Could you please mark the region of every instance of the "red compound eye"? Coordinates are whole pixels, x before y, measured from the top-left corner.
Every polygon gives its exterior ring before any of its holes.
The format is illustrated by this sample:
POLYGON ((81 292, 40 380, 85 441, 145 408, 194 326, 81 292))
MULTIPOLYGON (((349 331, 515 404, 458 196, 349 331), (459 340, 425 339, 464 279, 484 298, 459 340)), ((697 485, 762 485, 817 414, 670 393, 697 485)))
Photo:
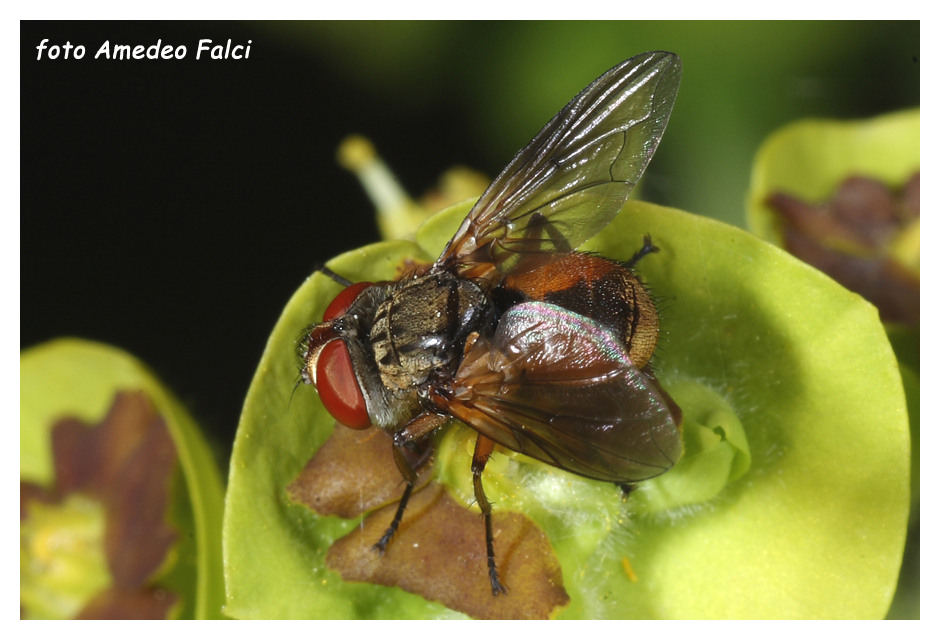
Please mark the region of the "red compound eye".
POLYGON ((347 310, 362 291, 374 283, 368 282, 360 282, 350 285, 338 294, 328 306, 324 312, 323 321, 326 322, 330 321, 345 314, 347 310))
MULTIPOLYGON (((355 429, 365 429, 371 425, 364 398, 355 375, 350 355, 344 340, 336 339, 326 344, 320 352, 316 366, 317 391, 324 406, 336 420, 347 427, 355 429)), ((347 290, 359 285, 354 285, 347 290)))

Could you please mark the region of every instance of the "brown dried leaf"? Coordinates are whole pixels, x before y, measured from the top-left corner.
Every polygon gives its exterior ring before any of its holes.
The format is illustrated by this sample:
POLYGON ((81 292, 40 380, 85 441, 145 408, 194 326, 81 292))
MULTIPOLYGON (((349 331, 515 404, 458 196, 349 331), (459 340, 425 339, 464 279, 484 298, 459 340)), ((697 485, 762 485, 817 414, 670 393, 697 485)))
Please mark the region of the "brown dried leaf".
POLYGON ((906 219, 916 219, 920 217, 920 172, 918 172, 905 184, 901 192, 900 203, 902 217, 906 219))
MULTIPOLYGON (((322 516, 334 515, 348 519, 399 499, 404 489, 402 476, 393 459, 391 436, 378 429, 371 429, 365 432, 344 428, 336 428, 328 440, 324 443, 287 490, 291 500, 304 505, 322 516)), ((411 461, 414 468, 418 469, 417 488, 427 483, 431 476, 431 464, 421 464, 426 461, 426 457, 411 461)))
POLYGON ((784 226, 784 246, 790 253, 827 274, 847 288, 860 294, 878 307, 883 321, 903 323, 913 327, 919 325, 919 280, 891 257, 890 244, 905 225, 919 216, 919 172, 895 194, 883 182, 861 177, 850 177, 841 184, 830 202, 814 205, 783 193, 772 194, 766 202, 781 216, 784 226))
POLYGON ((52 492, 41 486, 34 483, 21 481, 20 486, 20 521, 22 521, 28 516, 28 505, 32 502, 41 502, 51 504, 58 501, 58 497, 52 492))
POLYGON ((868 178, 853 176, 844 181, 827 207, 831 216, 853 232, 860 243, 872 248, 879 248, 892 237, 898 223, 893 204, 893 194, 884 183, 868 178))
POLYGON ((903 216, 899 201, 884 183, 868 178, 855 176, 847 179, 841 184, 831 200, 822 204, 814 205, 784 193, 774 193, 768 199, 768 205, 781 215, 787 228, 812 238, 823 245, 841 249, 857 255, 876 255, 880 249, 884 248, 896 233, 903 216))
POLYGON ((177 600, 177 595, 163 589, 134 590, 130 591, 113 588, 98 593, 84 608, 78 615, 76 619, 93 620, 141 620, 166 619, 177 600))
POLYGON ((767 200, 768 206, 777 212, 784 219, 787 229, 805 236, 819 239, 830 245, 854 246, 859 247, 864 245, 852 228, 846 226, 840 221, 829 215, 825 206, 815 206, 788 194, 780 193, 773 193, 767 200))
POLYGON ((165 422, 143 392, 123 392, 117 394, 108 414, 100 424, 91 427, 74 418, 61 419, 52 429, 52 441, 58 496, 71 492, 81 492, 100 500, 106 507, 105 551, 116 586, 126 589, 143 586, 162 565, 179 534, 166 523, 166 515, 177 459, 176 449, 165 422))
POLYGON ((546 536, 531 520, 518 513, 494 513, 493 523, 495 552, 502 582, 508 589, 508 594, 494 597, 491 591, 487 567, 484 528, 480 515, 457 503, 440 484, 433 483, 413 496, 399 528, 383 557, 372 548, 393 518, 396 506, 390 505, 369 515, 360 527, 333 544, 326 556, 327 567, 339 573, 345 580, 365 582, 398 587, 479 619, 547 619, 570 601, 563 585, 560 565, 546 536))
POLYGON ((60 494, 78 491, 98 497, 108 494, 117 482, 117 478, 129 456, 138 449, 150 426, 154 411, 144 393, 118 393, 108 414, 100 424, 92 427, 75 418, 65 418, 56 423, 52 431, 52 445, 55 464, 56 485, 60 494))
POLYGON ((823 246, 813 239, 789 230, 785 234, 785 247, 793 255, 827 274, 846 288, 859 294, 876 306, 879 310, 882 321, 903 323, 912 326, 918 326, 920 315, 919 283, 911 277, 888 258, 862 258, 848 255, 823 246))
POLYGON ((105 538, 105 546, 110 568, 117 586, 129 588, 143 585, 163 564, 169 551, 176 544, 177 532, 166 523, 166 514, 170 496, 171 484, 177 461, 176 449, 162 418, 154 414, 147 426, 147 430, 136 450, 130 453, 118 477, 120 482, 111 490, 105 538))

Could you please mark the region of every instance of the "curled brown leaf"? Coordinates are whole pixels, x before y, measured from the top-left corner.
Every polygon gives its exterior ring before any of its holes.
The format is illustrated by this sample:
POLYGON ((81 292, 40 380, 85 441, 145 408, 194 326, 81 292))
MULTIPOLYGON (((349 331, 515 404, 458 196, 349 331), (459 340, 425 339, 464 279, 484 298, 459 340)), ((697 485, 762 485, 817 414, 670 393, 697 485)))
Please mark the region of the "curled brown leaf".
POLYGON ((811 204, 791 195, 777 192, 768 197, 767 204, 778 213, 782 221, 784 246, 790 253, 827 274, 847 288, 860 294, 878 307, 883 321, 904 323, 909 326, 919 326, 919 279, 891 255, 891 244, 907 225, 920 217, 919 199, 920 181, 918 172, 896 193, 877 180, 861 177, 850 177, 842 183, 830 201, 820 204, 811 204))
POLYGON ((391 523, 404 487, 402 476, 393 460, 391 438, 382 431, 361 432, 338 427, 288 488, 290 498, 320 514, 352 518, 369 512, 360 527, 333 544, 326 555, 327 566, 348 581, 395 586, 476 618, 537 619, 550 618, 570 601, 563 584, 560 565, 548 540, 536 524, 521 514, 495 511, 493 521, 495 551, 501 579, 510 593, 494 598, 488 577, 484 526, 480 514, 457 502, 442 485, 430 481, 434 470, 420 458, 410 460, 419 473, 419 480, 399 528, 382 556, 373 548, 391 523))

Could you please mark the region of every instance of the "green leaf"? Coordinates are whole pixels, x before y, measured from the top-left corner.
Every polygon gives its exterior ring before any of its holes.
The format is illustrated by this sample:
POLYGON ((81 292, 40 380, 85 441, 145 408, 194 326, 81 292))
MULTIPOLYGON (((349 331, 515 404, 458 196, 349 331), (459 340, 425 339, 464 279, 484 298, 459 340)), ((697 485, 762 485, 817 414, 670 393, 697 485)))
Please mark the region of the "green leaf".
POLYGON ((219 472, 210 450, 192 419, 176 398, 136 359, 113 347, 76 339, 60 339, 23 351, 20 362, 20 478, 48 487, 54 481, 50 439, 51 426, 60 418, 68 416, 93 424, 102 421, 118 391, 143 390, 166 422, 177 450, 185 489, 175 493, 170 515, 176 528, 185 533, 176 560, 161 579, 167 586, 183 594, 184 606, 181 617, 220 618, 224 598, 220 540, 223 490, 219 472))
MULTIPOLYGON (((654 362, 663 385, 676 398, 687 417, 686 458, 664 476, 642 484, 625 504, 613 485, 586 480, 510 453, 494 455, 483 478, 494 509, 522 510, 548 534, 558 556, 571 602, 560 618, 881 618, 887 611, 899 570, 908 513, 909 438, 903 389, 894 356, 873 306, 786 254, 740 230, 707 219, 632 201, 609 227, 582 248, 618 259, 629 259, 649 232, 661 252, 643 258, 637 267, 660 302, 663 317, 661 347, 654 362)), ((334 427, 310 387, 293 388, 298 378, 294 349, 302 328, 321 318, 324 307, 341 288, 324 276, 312 276, 290 300, 272 334, 246 401, 232 460, 224 530, 229 615, 246 618, 419 618, 459 615, 397 589, 345 583, 324 568, 323 558, 332 542, 357 526, 357 521, 321 517, 287 499, 286 488, 334 427)), ((466 204, 442 212, 418 231, 418 246, 401 242, 376 244, 338 257, 329 267, 352 280, 393 279, 402 260, 435 258, 470 205, 466 204)), ((466 502, 469 477, 468 429, 456 427, 441 441, 434 473, 466 502)))

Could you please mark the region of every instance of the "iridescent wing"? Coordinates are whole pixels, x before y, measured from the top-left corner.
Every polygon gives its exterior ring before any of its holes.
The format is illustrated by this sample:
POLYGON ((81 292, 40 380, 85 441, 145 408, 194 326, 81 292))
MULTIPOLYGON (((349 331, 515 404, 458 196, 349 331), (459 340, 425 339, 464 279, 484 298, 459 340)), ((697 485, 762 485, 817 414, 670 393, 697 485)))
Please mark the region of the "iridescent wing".
POLYGON ((444 251, 437 264, 469 266, 475 263, 493 263, 502 273, 536 268, 554 253, 571 251, 605 227, 615 217, 647 166, 663 134, 677 94, 681 70, 680 58, 669 52, 652 52, 633 57, 605 73, 567 104, 508 165, 483 194, 444 251))
POLYGON ((614 482, 635 482, 662 474, 674 464, 682 452, 681 433, 669 401, 656 382, 634 366, 622 345, 610 331, 590 320, 550 303, 530 302, 514 306, 503 315, 492 339, 479 338, 470 348, 456 374, 447 411, 482 434, 508 448, 560 468, 595 479, 614 482))

